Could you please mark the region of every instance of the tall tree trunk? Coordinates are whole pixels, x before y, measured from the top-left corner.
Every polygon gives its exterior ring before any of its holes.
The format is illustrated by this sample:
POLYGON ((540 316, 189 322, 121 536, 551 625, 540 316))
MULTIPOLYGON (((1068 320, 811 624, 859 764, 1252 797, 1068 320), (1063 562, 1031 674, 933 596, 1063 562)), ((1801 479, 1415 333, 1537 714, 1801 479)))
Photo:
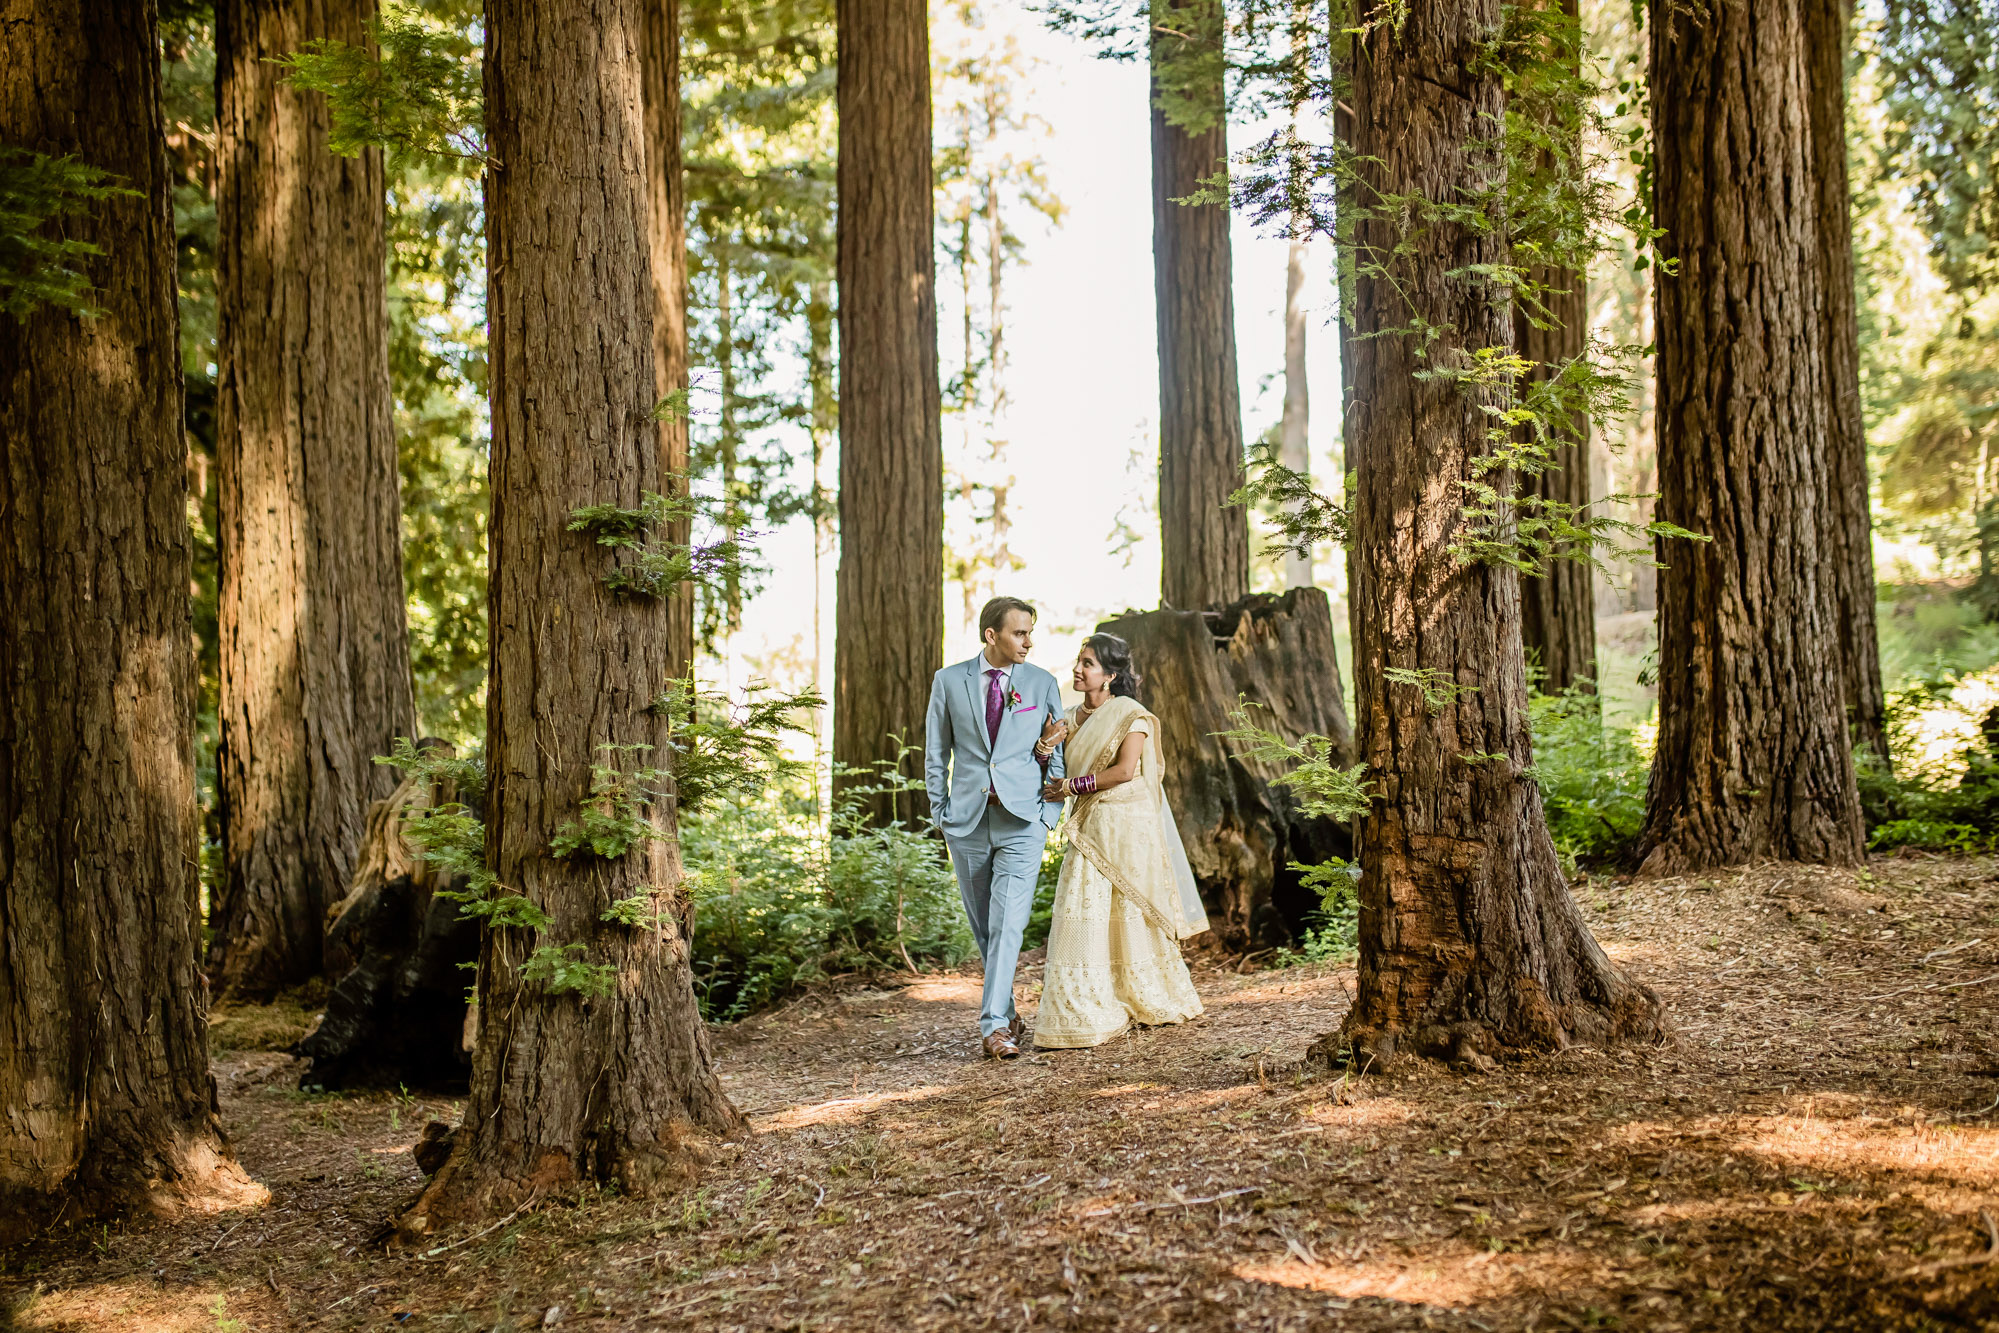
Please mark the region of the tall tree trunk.
MULTIPOLYGON (((654 294, 654 362, 656 386, 661 398, 688 390, 686 203, 682 148, 682 104, 679 75, 680 45, 679 0, 645 0, 641 15, 647 196, 651 266, 654 294)), ((689 467, 689 421, 684 405, 663 412, 658 429, 662 476, 670 495, 686 495, 689 467)), ((667 611, 668 652, 676 678, 691 674, 695 655, 695 585, 686 582, 670 592, 667 611)), ((691 540, 691 521, 682 518, 669 525, 665 539, 683 546, 691 540)))
POLYGON ((1647 873, 1666 873, 1770 858, 1851 865, 1861 857, 1862 827, 1845 717, 1838 591, 1842 561, 1828 553, 1828 399, 1821 241, 1810 125, 1798 113, 1809 93, 1806 0, 1774 0, 1754 10, 1735 4, 1660 15, 1650 39, 1661 251, 1679 270, 1657 283, 1659 517, 1713 538, 1709 543, 1675 542, 1659 552, 1660 725, 1641 846, 1647 873))
MULTIPOLYGON (((814 542, 813 577, 813 650, 812 689, 821 698, 825 696, 823 627, 825 584, 823 562, 833 537, 823 481, 824 457, 837 432, 837 408, 834 398, 833 309, 831 283, 820 279, 812 284, 806 312, 809 343, 808 358, 814 542)), ((817 818, 827 770, 828 718, 823 707, 814 716, 814 813, 817 818)))
MULTIPOLYGON (((1284 327, 1284 395, 1280 431, 1280 463, 1289 470, 1306 476, 1310 470, 1309 439, 1309 391, 1306 360, 1307 310, 1303 298, 1305 257, 1308 251, 1301 224, 1294 227, 1294 238, 1288 248, 1284 327)), ((1311 554, 1292 551, 1284 556, 1284 577, 1286 588, 1309 587, 1315 583, 1311 554)))
POLYGON ((1159 515, 1162 541, 1162 604, 1180 610, 1218 609, 1249 594, 1249 531, 1245 509, 1226 502, 1242 482, 1243 446, 1235 341, 1229 208, 1221 205, 1187 206, 1173 201, 1199 192, 1202 181, 1227 169, 1226 108, 1220 81, 1189 87, 1189 64, 1200 64, 1198 44, 1220 40, 1221 0, 1159 0, 1152 38, 1151 129, 1155 293, 1160 403, 1159 515), (1163 102, 1190 123, 1174 124, 1163 102))
POLYGON ((112 171, 136 194, 98 202, 63 223, 63 233, 101 249, 85 266, 104 314, 91 320, 47 307, 25 319, 0 318, 0 496, 0 829, 0 1212, 0 1242, 14 1243, 58 1212, 73 1218, 126 1209, 163 1209, 204 1194, 246 1204, 262 1196, 233 1163, 216 1112, 208 1063, 206 988, 198 965, 200 830, 191 733, 196 681, 188 596, 191 571, 170 191, 163 148, 157 25, 153 6, 0 2, 0 142, 112 171))
POLYGON ((387 353, 384 177, 379 151, 348 159, 329 153, 327 99, 288 88, 276 59, 319 37, 365 44, 373 0, 221 0, 216 9, 218 125, 218 386, 220 739, 217 762, 224 864, 214 908, 209 970, 224 994, 262 995, 320 972, 325 910, 344 896, 372 803, 395 789, 395 775, 373 761, 415 730, 399 535, 400 498, 387 353))
MULTIPOLYGON (((1620 976, 1596 944, 1570 898, 1531 769, 1516 573, 1496 563, 1462 565, 1448 548, 1465 527, 1463 485, 1486 446, 1486 419, 1470 389, 1448 378, 1419 379, 1417 372, 1513 341, 1509 310, 1474 272, 1508 260, 1503 238, 1447 220, 1371 216, 1356 223, 1362 253, 1388 254, 1407 244, 1390 277, 1360 273, 1356 286, 1352 463, 1357 474, 1349 571, 1354 597, 1357 740, 1375 799, 1360 826, 1360 954, 1357 996, 1340 1039, 1362 1059, 1408 1049, 1480 1063, 1494 1047, 1544 1048, 1659 1036, 1662 1018, 1656 996, 1620 976), (1449 330, 1427 350, 1390 331, 1415 315, 1449 330), (1396 668, 1423 673, 1428 689, 1389 680, 1396 668)), ((1361 7, 1370 25, 1353 72, 1354 146, 1369 178, 1366 197, 1418 195, 1446 207, 1489 192, 1504 167, 1489 130, 1506 110, 1501 75, 1480 59, 1480 45, 1500 21, 1500 0, 1411 0, 1399 24, 1387 21, 1387 0, 1361 7)))
MULTIPOLYGON (((733 287, 729 245, 715 246, 717 273, 717 350, 719 390, 719 427, 720 479, 723 498, 723 538, 734 542, 739 536, 737 494, 737 473, 740 435, 737 419, 737 378, 735 364, 733 287)), ((733 566, 723 574, 723 615, 721 623, 722 655, 725 673, 729 668, 731 639, 741 628, 742 599, 739 573, 733 566)))
MULTIPOLYGON (((495 162, 487 173, 492 420, 491 673, 488 701, 487 863, 500 884, 537 904, 551 919, 547 929, 493 928, 481 942, 478 1035, 468 1106, 448 1159, 401 1225, 406 1235, 594 1180, 640 1192, 688 1178, 687 1135, 741 1125, 714 1075, 693 991, 678 853, 670 837, 640 843, 623 857, 553 856, 550 842, 590 801, 593 764, 633 767, 666 759, 669 721, 648 707, 673 670, 665 601, 613 595, 603 584, 612 557, 585 534, 567 531, 574 509, 598 503, 634 508, 665 483, 652 407, 657 400, 638 0, 610 0, 551 10, 534 0, 488 0, 486 35, 486 125, 495 162), (571 961, 614 970, 608 994, 565 989, 525 966, 542 949, 567 949, 571 961), (613 902, 648 895, 661 910, 654 926, 632 928, 600 919, 613 902), (549 245, 548 237, 581 237, 587 265, 566 245, 549 245), (604 746, 651 747, 625 755, 604 746)), ((663 835, 672 833, 672 800, 662 794, 648 814, 663 835)))
MULTIPOLYGON (((921 746, 931 678, 942 665, 943 550, 941 404, 937 365, 928 15, 924 0, 838 0, 838 228, 840 463, 833 753, 836 766, 898 759, 898 744, 921 746)), ((876 804, 876 818, 918 819, 926 808, 920 791, 876 804)), ((903 769, 914 778, 920 765, 912 758, 903 769)))
MULTIPOLYGON (((1541 670, 1540 689, 1557 694, 1581 683, 1593 690, 1596 676, 1595 613, 1591 566, 1576 560, 1555 560, 1544 576, 1521 580, 1522 634, 1524 649, 1541 670)), ((1517 353, 1535 368, 1529 374, 1540 379, 1584 353, 1588 340, 1589 318, 1585 273, 1536 265, 1530 277, 1544 288, 1540 318, 1553 326, 1541 329, 1518 307, 1514 314, 1517 353)), ((1589 421, 1561 423, 1550 470, 1521 478, 1522 494, 1578 508, 1590 503, 1589 421)), ((1560 0, 1563 12, 1571 22, 1578 20, 1578 0, 1560 0)), ((1581 62, 1580 39, 1573 55, 1581 62)))
POLYGON ((1849 0, 1808 0, 1804 7, 1808 90, 1822 294, 1827 421, 1825 478, 1829 500, 1823 549, 1833 569, 1836 606, 1835 633, 1842 650, 1844 695, 1854 739, 1885 763, 1889 760, 1878 643, 1867 450, 1860 399, 1856 296, 1847 164, 1845 72, 1850 14, 1849 0))

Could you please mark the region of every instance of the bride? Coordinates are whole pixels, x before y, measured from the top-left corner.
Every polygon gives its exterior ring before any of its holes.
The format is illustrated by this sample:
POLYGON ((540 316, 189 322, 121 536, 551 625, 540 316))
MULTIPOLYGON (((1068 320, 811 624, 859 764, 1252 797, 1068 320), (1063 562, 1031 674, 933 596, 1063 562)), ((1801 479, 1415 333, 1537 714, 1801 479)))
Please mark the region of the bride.
POLYGON ((1034 1039, 1037 1047, 1090 1047, 1114 1038, 1133 1024, 1177 1024, 1204 1012, 1179 948, 1179 941, 1209 928, 1162 788, 1157 719, 1134 698, 1138 681, 1126 640, 1102 632, 1086 639, 1071 678, 1085 698, 1068 716, 1073 733, 1066 742, 1065 765, 1071 777, 1048 783, 1043 799, 1076 798, 1068 819, 1068 845, 1054 899, 1052 925, 1034 1039))

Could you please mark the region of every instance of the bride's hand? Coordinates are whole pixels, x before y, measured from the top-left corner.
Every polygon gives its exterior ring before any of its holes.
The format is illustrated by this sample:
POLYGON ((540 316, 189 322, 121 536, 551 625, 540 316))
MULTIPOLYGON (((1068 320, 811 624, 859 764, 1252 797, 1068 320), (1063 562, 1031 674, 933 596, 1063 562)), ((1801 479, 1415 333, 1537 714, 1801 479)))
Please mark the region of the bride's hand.
POLYGON ((1044 803, 1053 803, 1063 801, 1066 797, 1061 779, 1049 779, 1044 785, 1042 793, 1042 799, 1044 803))
POLYGON ((1041 741, 1044 746, 1060 745, 1068 735, 1067 720, 1059 716, 1050 716, 1045 724, 1041 736, 1041 741))

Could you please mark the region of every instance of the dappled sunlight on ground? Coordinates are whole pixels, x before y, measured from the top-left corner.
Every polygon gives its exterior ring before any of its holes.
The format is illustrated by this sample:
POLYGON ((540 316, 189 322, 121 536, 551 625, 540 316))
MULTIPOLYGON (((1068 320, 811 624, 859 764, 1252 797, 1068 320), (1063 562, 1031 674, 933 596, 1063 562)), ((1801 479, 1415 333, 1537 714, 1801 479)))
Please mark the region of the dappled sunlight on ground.
POLYGON ((798 1107, 785 1112, 760 1119, 754 1127, 760 1132, 802 1129, 809 1126, 847 1123, 859 1120, 885 1106, 922 1100, 949 1092, 943 1085, 845 1098, 798 1107))
MULTIPOLYGON (((920 976, 819 991, 712 1034, 720 1075, 756 1132, 713 1146, 698 1185, 668 1198, 554 1201, 419 1256, 384 1250, 381 1223, 422 1185, 409 1150, 426 1119, 458 1115, 455 1104, 384 1093, 302 1094, 288 1056, 255 1051, 218 1064, 223 1111, 245 1165, 272 1189, 269 1208, 69 1235, 7 1258, 0 1282, 34 1297, 17 1322, 50 1333, 307 1330, 889 1330, 916 1333, 1053 1328, 1131 1333, 1411 1329, 1869 1330, 1999 1327, 1999 1266, 1957 1262, 1985 1252, 1980 1210, 1999 1208, 1999 985, 1999 879, 1987 861, 1877 860, 1865 876, 1775 866, 1646 884, 1591 883, 1577 897, 1611 955, 1664 998, 1679 1035, 1662 1047, 1565 1051, 1470 1076, 1407 1060, 1358 1078, 1301 1075, 1289 1063, 1342 1019, 1355 979, 1327 965, 1238 973, 1235 960, 1196 966, 1207 1017, 1182 1027, 1136 1031, 1090 1051, 1035 1052, 1005 1065, 978 1058, 976 976, 920 976)), ((1019 990, 1031 1022, 1038 967, 1031 958, 1019 990)))

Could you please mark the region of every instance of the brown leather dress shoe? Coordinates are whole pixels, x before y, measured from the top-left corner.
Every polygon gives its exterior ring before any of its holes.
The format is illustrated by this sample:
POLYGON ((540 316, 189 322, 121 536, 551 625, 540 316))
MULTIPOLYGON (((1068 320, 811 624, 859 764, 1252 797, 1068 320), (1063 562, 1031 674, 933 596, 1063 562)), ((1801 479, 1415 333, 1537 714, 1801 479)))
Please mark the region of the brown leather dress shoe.
POLYGON ((1009 1022, 1009 1032, 1017 1045, 1022 1042, 1028 1031, 1026 1023, 1020 1015, 1016 1014, 1009 1022))
POLYGON ((984 1057, 990 1059, 1008 1060, 1018 1058, 1021 1053, 1016 1042, 1008 1030, 996 1030, 985 1037, 982 1044, 984 1057))

